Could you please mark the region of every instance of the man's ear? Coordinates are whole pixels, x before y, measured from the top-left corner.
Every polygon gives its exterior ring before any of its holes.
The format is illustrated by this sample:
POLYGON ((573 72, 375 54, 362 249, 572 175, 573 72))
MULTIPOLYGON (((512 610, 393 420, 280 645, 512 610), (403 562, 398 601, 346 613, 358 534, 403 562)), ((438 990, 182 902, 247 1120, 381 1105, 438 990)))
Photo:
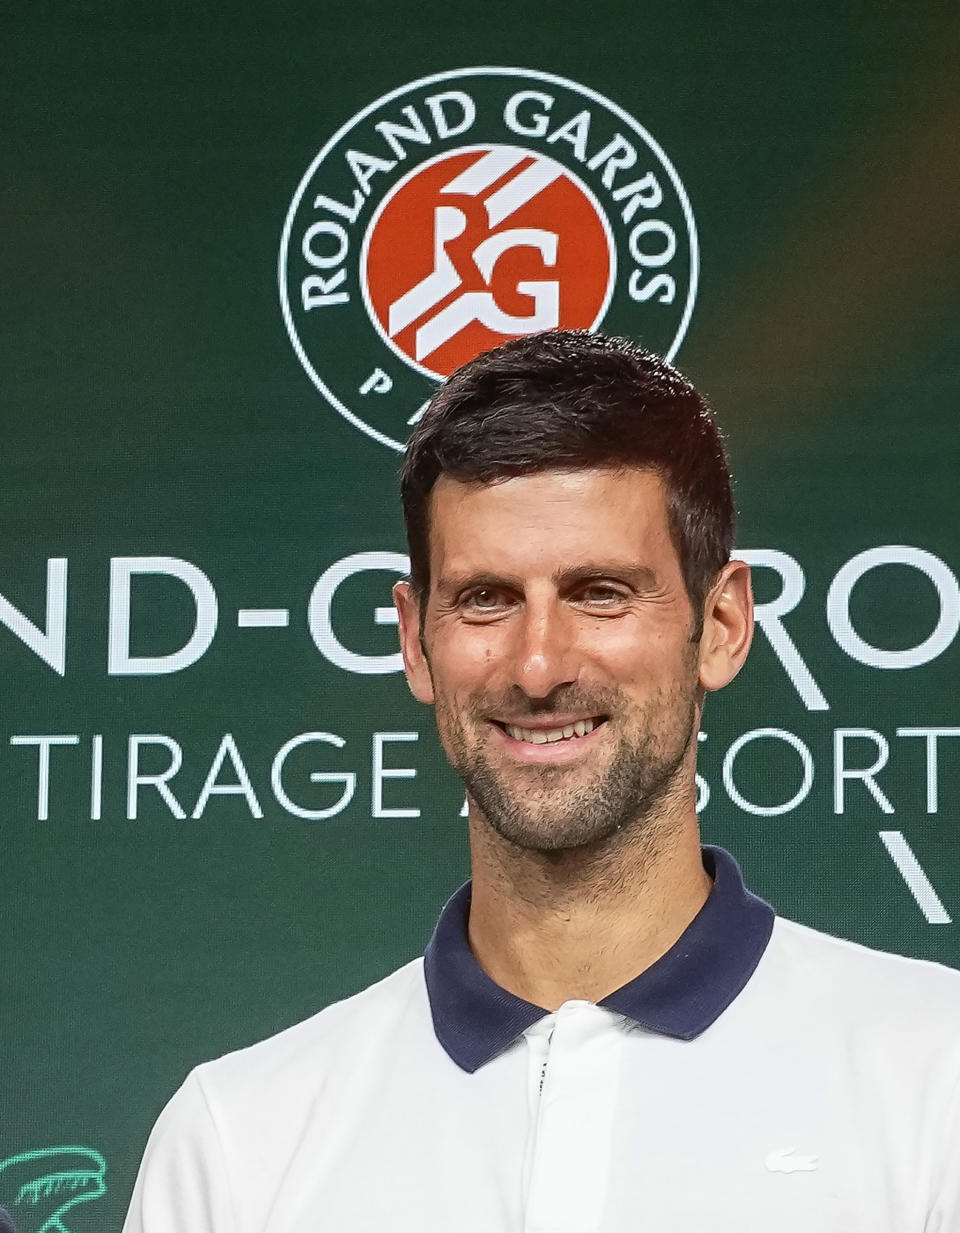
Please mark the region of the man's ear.
POLYGON ((407 681, 412 693, 421 703, 432 704, 435 700, 431 676, 420 638, 420 598, 406 579, 394 585, 393 595, 399 619, 399 637, 407 681))
POLYGON ((736 676, 746 658, 753 637, 753 598, 749 566, 745 562, 733 560, 722 569, 705 599, 703 632, 700 642, 699 669, 699 683, 705 690, 712 691, 724 687, 736 676))

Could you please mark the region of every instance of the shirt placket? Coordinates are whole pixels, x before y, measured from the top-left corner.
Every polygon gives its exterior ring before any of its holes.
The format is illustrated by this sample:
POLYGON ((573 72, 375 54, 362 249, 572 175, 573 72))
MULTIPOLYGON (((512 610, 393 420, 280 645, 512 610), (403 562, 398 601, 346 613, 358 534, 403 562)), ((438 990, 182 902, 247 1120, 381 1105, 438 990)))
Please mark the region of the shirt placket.
POLYGON ((524 1233, 593 1233, 600 1230, 606 1199, 619 1086, 623 1032, 623 1018, 588 1002, 569 1001, 527 1033, 531 1126, 524 1171, 524 1233))

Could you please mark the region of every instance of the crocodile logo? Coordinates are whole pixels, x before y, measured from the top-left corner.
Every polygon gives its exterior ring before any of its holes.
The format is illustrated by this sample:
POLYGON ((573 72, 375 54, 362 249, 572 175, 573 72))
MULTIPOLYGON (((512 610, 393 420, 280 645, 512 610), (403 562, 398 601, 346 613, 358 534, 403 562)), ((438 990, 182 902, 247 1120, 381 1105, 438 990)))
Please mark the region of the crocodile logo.
POLYGON ((59 1146, 26 1151, 0 1160, 0 1204, 6 1207, 15 1221, 18 1233, 72 1233, 64 1218, 78 1205, 96 1200, 106 1193, 106 1161, 98 1151, 82 1146, 59 1146))

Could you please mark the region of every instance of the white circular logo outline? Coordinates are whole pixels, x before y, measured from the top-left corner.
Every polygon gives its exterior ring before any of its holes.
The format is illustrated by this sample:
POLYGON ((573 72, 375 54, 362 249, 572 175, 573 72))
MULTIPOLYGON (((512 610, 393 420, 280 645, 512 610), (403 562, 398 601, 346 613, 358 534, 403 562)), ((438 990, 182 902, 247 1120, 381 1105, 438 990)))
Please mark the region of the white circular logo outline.
POLYGON ((677 193, 686 224, 690 247, 690 271, 686 303, 672 343, 664 358, 669 362, 676 354, 685 336, 692 313, 699 281, 699 243, 691 205, 678 174, 661 146, 639 122, 616 103, 588 87, 561 76, 540 70, 503 66, 473 66, 428 75, 405 83, 372 101, 337 129, 314 158, 301 178, 285 217, 278 258, 278 283, 283 319, 294 351, 314 385, 340 415, 365 434, 402 454, 406 444, 397 441, 362 420, 333 393, 315 370, 298 336, 289 303, 286 270, 289 242, 295 216, 306 190, 318 167, 347 133, 379 108, 415 89, 472 76, 525 77, 557 85, 581 95, 606 108, 631 128, 650 148, 660 161, 677 193))

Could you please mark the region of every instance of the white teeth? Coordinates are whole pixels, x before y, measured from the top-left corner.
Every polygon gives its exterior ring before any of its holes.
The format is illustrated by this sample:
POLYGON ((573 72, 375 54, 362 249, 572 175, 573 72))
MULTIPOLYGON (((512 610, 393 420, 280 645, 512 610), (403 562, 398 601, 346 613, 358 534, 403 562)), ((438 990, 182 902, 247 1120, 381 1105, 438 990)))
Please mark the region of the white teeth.
POLYGON ((592 732, 596 726, 596 720, 592 719, 578 720, 574 724, 551 730, 536 730, 526 729, 516 725, 504 725, 509 736, 515 740, 536 744, 553 743, 574 737, 582 737, 592 732))

